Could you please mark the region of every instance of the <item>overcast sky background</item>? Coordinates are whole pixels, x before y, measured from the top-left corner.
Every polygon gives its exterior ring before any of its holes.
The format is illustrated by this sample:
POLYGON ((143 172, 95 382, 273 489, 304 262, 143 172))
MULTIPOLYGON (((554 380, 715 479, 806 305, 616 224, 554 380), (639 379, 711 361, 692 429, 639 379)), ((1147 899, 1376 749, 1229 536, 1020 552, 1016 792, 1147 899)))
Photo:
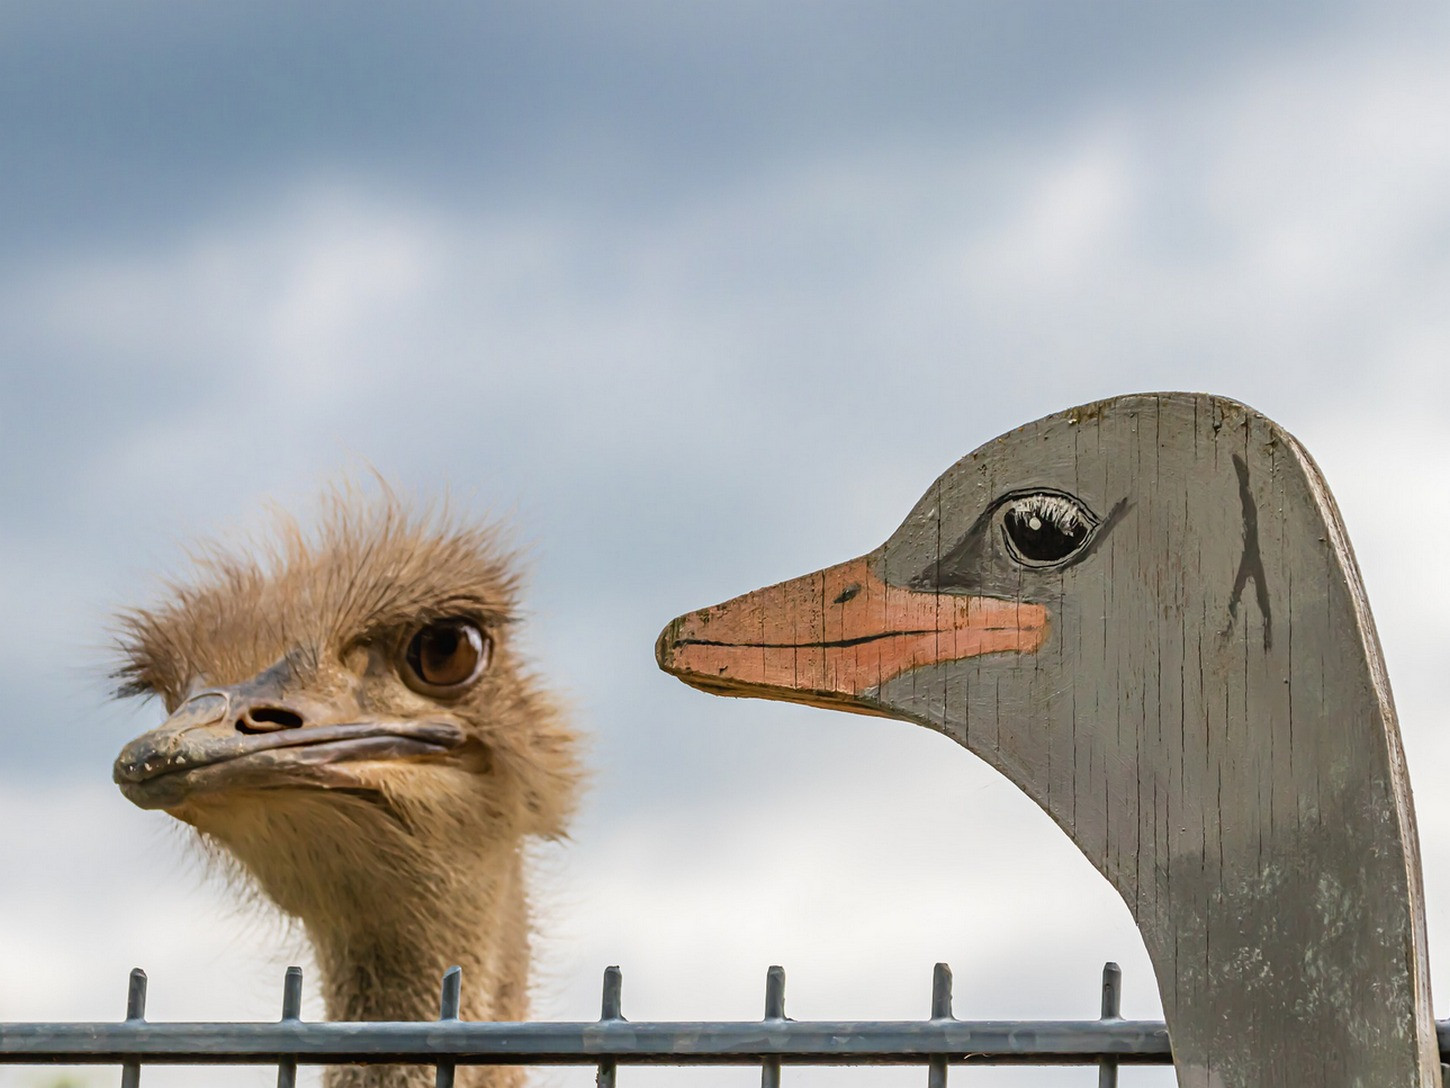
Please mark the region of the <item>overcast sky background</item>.
MULTIPOLYGON (((106 616, 152 595, 193 538, 256 530, 269 499, 304 514, 326 482, 374 468, 405 492, 450 496, 470 516, 508 515, 533 550, 531 645, 593 739, 594 785, 571 844, 541 854, 541 1017, 593 1018, 602 967, 622 963, 631 1018, 758 1018, 768 964, 788 967, 788 1012, 797 1017, 924 1017, 935 960, 955 966, 959 1016, 1092 1017, 1103 959, 1124 963, 1128 1015, 1158 1014, 1152 975, 1126 909, 1059 831, 1013 787, 945 738, 897 722, 697 694, 655 670, 653 638, 675 614, 864 552, 882 541, 947 464, 1008 428, 1073 404, 1128 391, 1193 388, 1244 399, 1298 434, 1326 470, 1361 560, 1399 704, 1423 836, 1434 988, 1450 995, 1450 753, 1443 726, 1450 685, 1444 541, 1450 538, 1450 13, 1442 3, 1109 3, 1051 2, 460 4, 48 2, 0 6, 0 745, 0 1020, 120 1017, 129 966, 148 967, 154 1018, 275 1018, 296 942, 229 905, 161 815, 134 810, 109 783, 113 754, 160 711, 106 702, 106 616)), ((790 1071, 792 1084, 917 1085, 922 1071, 790 1071)), ((749 1085, 757 1071, 626 1071, 630 1084, 749 1085)), ((1090 1085, 1086 1070, 975 1072, 973 1084, 1090 1085)), ((274 1073, 208 1071, 205 1084, 269 1084, 274 1073)), ((199 1084, 197 1072, 153 1071, 149 1085, 199 1084)), ((0 1086, 42 1085, 44 1071, 10 1069, 0 1086)), ((1162 1070, 1124 1073, 1125 1084, 1171 1084, 1162 1070)), ((541 1075, 540 1084, 592 1084, 582 1071, 541 1075)))

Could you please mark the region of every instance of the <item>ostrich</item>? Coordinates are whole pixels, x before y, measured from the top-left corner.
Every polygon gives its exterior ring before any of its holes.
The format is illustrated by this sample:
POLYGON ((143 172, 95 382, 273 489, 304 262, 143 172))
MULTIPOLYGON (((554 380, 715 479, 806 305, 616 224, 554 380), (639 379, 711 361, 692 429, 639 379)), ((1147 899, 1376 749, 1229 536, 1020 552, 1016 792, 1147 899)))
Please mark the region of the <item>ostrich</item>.
MULTIPOLYGON (((121 614, 119 694, 156 696, 170 715, 164 723, 124 746, 113 771, 124 796, 142 808, 161 809, 190 825, 228 871, 301 924, 315 952, 330 1020, 432 1020, 440 975, 453 963, 463 966, 462 1017, 521 1021, 527 1015, 530 926, 523 851, 530 836, 562 837, 580 784, 574 735, 554 698, 520 660, 515 646, 517 575, 494 529, 461 527, 442 517, 412 515, 391 493, 367 502, 340 491, 326 501, 321 530, 310 536, 284 519, 279 542, 257 558, 215 547, 203 551, 190 581, 170 584, 166 603, 121 614)), ((330 1069, 329 1088, 402 1088, 433 1083, 426 1067, 355 1066, 330 1069)), ((460 1066, 457 1083, 475 1088, 514 1088, 523 1081, 520 1069, 460 1066)))

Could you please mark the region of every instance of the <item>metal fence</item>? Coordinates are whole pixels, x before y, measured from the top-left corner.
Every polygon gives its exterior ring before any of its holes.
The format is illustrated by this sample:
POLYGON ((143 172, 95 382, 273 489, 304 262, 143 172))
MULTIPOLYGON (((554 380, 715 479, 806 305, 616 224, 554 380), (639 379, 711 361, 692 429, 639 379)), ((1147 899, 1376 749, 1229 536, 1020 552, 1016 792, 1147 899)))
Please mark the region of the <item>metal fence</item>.
MULTIPOLYGON (((153 1023, 145 1020, 146 974, 138 968, 131 973, 125 1021, 111 1023, 0 1023, 0 1064, 120 1064, 122 1088, 139 1088, 142 1064, 276 1065, 278 1088, 293 1088, 298 1064, 414 1063, 435 1066, 438 1088, 451 1088, 458 1064, 595 1066, 601 1088, 614 1088, 619 1065, 753 1065, 762 1069, 762 1088, 778 1088, 783 1065, 925 1065, 928 1088, 945 1088, 950 1065, 1017 1064, 1098 1066, 1098 1088, 1114 1088, 1119 1064, 1168 1064, 1171 1060, 1168 1036, 1162 1021, 1126 1021, 1119 1016, 1121 973, 1116 963, 1104 965, 1100 1019, 1081 1021, 966 1021, 952 1015, 952 974, 946 963, 935 966, 929 1018, 921 1021, 796 1021, 785 1015, 785 971, 776 965, 767 971, 764 1019, 750 1022, 631 1022, 622 1015, 622 975, 616 966, 604 972, 601 1019, 593 1022, 466 1022, 458 1019, 461 973, 455 966, 444 975, 439 1020, 424 1022, 304 1022, 301 1018, 302 971, 287 968, 279 1022, 153 1023)), ((1438 1024, 1442 1053, 1450 1040, 1450 1021, 1438 1024)))

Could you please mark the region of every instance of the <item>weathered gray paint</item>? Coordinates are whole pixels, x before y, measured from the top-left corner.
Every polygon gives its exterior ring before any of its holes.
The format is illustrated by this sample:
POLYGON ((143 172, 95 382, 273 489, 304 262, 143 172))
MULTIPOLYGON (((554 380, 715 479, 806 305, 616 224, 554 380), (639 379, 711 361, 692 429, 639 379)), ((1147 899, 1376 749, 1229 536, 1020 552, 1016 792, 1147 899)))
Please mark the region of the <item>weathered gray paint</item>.
MULTIPOLYGON (((1035 652, 986 653, 914 667, 843 696, 809 675, 799 686, 742 672, 737 657, 706 671, 682 656, 692 632, 726 629, 730 614, 791 597, 769 589, 677 620, 660 637, 661 664, 707 690, 803 700, 903 718, 941 730, 1001 770, 1050 814, 1122 895, 1141 928, 1159 983, 1181 1086, 1194 1088, 1439 1086, 1440 1078, 1426 967, 1421 883, 1412 806, 1389 688, 1358 572, 1334 503, 1316 467, 1297 441, 1268 419, 1235 402, 1190 393, 1119 397, 1046 417, 992 441, 947 470, 868 565, 886 585, 952 595, 987 596, 1046 607, 1050 632, 1035 652), (1002 496, 1037 489, 1065 492, 1084 502, 1100 523, 1084 552, 1053 568, 1026 568, 1011 555, 994 512, 1002 496)), ((839 603, 820 601, 822 632, 839 603)))

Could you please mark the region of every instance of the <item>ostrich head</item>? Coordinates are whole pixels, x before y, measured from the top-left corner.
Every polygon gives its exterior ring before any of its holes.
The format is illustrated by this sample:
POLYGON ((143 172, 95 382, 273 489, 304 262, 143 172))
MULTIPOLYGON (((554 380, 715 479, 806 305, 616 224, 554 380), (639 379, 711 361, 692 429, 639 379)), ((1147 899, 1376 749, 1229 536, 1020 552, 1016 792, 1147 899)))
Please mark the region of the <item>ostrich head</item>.
MULTIPOLYGON (((214 547, 202 552, 191 580, 171 584, 164 603, 124 613, 120 623, 122 694, 157 696, 170 717, 123 748, 113 772, 124 795, 142 808, 161 809, 193 826, 213 849, 281 909, 301 920, 317 947, 325 979, 351 993, 333 1011, 356 1017, 409 1012, 369 1002, 373 981, 414 968, 429 975, 407 984, 432 992, 440 963, 469 962, 503 979, 503 962, 526 963, 528 938, 518 854, 526 836, 561 836, 577 790, 576 740, 554 701, 521 661, 515 644, 517 576, 496 532, 410 514, 391 494, 367 502, 336 493, 313 535, 284 520, 279 541, 257 558, 214 547), (524 950, 470 953, 468 933, 481 927, 524 950)), ((493 995, 476 1014, 495 1015, 521 1010, 522 997, 493 995)))

